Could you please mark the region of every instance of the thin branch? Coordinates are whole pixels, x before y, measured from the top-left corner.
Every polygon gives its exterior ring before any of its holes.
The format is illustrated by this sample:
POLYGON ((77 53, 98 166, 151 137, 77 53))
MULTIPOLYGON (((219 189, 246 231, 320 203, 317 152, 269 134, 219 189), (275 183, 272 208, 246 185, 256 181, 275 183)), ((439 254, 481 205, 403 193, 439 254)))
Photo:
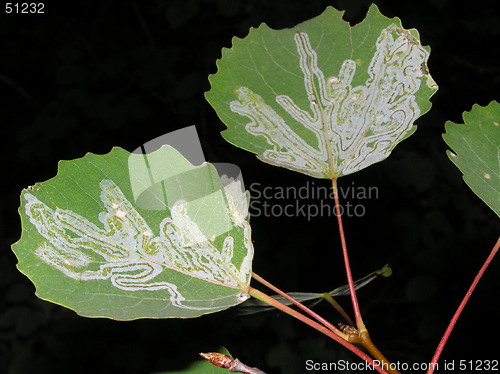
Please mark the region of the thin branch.
POLYGON ((394 369, 390 362, 375 345, 371 340, 369 333, 365 331, 366 332, 360 333, 360 344, 378 361, 383 368, 387 368, 387 372, 391 374, 399 374, 398 370, 394 369))
POLYGON ((249 287, 249 294, 253 297, 270 305, 295 318, 324 334, 337 342, 370 364, 372 368, 376 370, 380 373, 388 374, 372 358, 358 348, 329 329, 308 317, 282 303, 268 295, 256 289, 249 287))
POLYGON ((443 350, 457 322, 469 299, 473 292, 498 250, 500 246, 500 237, 475 277, 472 283, 459 306, 458 307, 442 337, 434 354, 431 361, 427 374, 432 374, 438 361, 443 350))
POLYGON ((361 344, 377 361, 381 367, 386 369, 389 374, 400 374, 386 358, 382 353, 375 345, 371 340, 368 332, 359 333, 359 331, 354 327, 349 325, 345 325, 340 323, 339 326, 343 332, 348 336, 348 341, 357 344, 361 344))
POLYGON ((333 306, 338 313, 351 325, 354 325, 354 323, 350 317, 336 300, 328 293, 324 293, 320 296, 333 306))
POLYGON ((252 273, 252 278, 256 280, 262 284, 285 298, 314 318, 325 326, 331 330, 336 334, 346 340, 346 336, 338 328, 315 312, 297 300, 281 290, 255 273, 252 273))
POLYGON ((219 353, 215 352, 210 352, 208 353, 200 353, 200 356, 207 360, 214 365, 227 369, 231 372, 249 374, 267 374, 260 369, 247 366, 237 359, 233 359, 232 357, 219 353))
POLYGON ((339 196, 337 188, 337 178, 332 178, 332 184, 334 195, 335 208, 338 224, 344 262, 348 284, 357 328, 360 333, 368 332, 363 322, 356 293, 355 286, 350 266, 346 242, 344 233, 341 213, 340 209, 339 196))

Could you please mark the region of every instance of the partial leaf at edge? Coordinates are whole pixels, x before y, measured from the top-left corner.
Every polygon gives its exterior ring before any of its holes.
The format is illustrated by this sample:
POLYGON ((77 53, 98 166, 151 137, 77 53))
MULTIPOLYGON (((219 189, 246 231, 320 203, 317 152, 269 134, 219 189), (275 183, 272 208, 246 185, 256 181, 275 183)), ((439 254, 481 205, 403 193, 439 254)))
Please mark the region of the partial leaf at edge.
MULTIPOLYGON (((21 200, 22 238, 11 247, 19 260, 18 269, 33 281, 38 297, 72 309, 81 315, 91 317, 106 317, 121 320, 144 318, 193 317, 229 308, 246 300, 253 254, 249 224, 236 209, 232 201, 246 196, 230 196, 222 184, 213 166, 207 163, 196 168, 172 147, 165 146, 147 155, 135 155, 117 147, 105 155, 88 154, 80 159, 60 162, 57 177, 22 190, 21 200), (161 206, 162 194, 150 193, 148 199, 157 198, 160 209, 143 208, 137 203, 149 189, 143 190, 137 200, 132 188, 141 172, 154 178, 157 172, 160 186, 166 187, 167 196, 173 185, 180 187, 172 194, 176 199, 166 206, 161 206), (231 223, 229 231, 217 232, 218 227, 204 223, 227 220, 231 223), (184 183, 183 175, 190 172, 198 175, 195 184, 184 183), (139 166, 144 165, 163 164, 163 175, 159 170, 147 171, 139 166), (165 180, 170 165, 183 168, 165 180)), ((139 178, 146 187, 152 181, 139 178)), ((154 184, 152 190, 164 192, 154 184)))
MULTIPOLYGON (((222 368, 218 367, 206 360, 201 358, 197 353, 201 353, 198 348, 198 352, 190 351, 191 355, 184 354, 180 359, 176 360, 179 365, 185 364, 180 360, 184 360, 191 363, 186 364, 183 370, 176 370, 174 371, 170 370, 166 372, 156 372, 151 374, 227 374, 229 370, 222 368), (196 360, 193 362, 190 360, 196 360), (192 355, 196 354, 196 356, 192 355)), ((231 355, 227 349, 223 347, 218 348, 220 349, 215 350, 216 352, 231 356, 231 355)))
POLYGON ((448 151, 449 158, 460 170, 463 174, 463 179, 473 192, 483 200, 496 214, 500 217, 500 104, 494 101, 484 107, 475 104, 471 111, 463 113, 464 124, 456 124, 450 121, 445 124, 446 133, 442 136, 453 152, 448 151))
POLYGON ((218 72, 209 77, 211 89, 205 96, 228 128, 221 134, 230 143, 254 153, 262 161, 319 178, 331 178, 353 173, 386 158, 397 144, 415 131, 414 121, 430 109, 429 99, 438 88, 427 70, 429 48, 420 46, 418 31, 402 29, 400 19, 384 17, 373 4, 365 20, 353 27, 342 20, 342 13, 329 6, 320 16, 289 29, 273 30, 264 24, 253 30, 243 39, 234 38, 232 49, 223 49, 222 58, 217 62, 218 72))

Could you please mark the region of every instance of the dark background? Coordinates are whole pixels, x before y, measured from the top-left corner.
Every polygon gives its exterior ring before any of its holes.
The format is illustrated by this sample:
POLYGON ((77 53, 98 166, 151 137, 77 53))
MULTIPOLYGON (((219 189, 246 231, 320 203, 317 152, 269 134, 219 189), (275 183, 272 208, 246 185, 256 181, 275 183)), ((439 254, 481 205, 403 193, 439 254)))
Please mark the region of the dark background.
MULTIPOLYGON (((191 320, 143 320, 128 322, 81 318, 71 311, 35 298, 33 285, 17 271, 10 245, 20 238, 18 211, 20 189, 55 176, 58 160, 80 158, 88 152, 107 153, 115 145, 131 151, 144 142, 175 129, 195 124, 200 135, 206 158, 213 162, 230 162, 241 166, 246 184, 259 183, 263 186, 304 186, 310 178, 260 163, 253 155, 225 143, 219 133, 224 127, 203 97, 222 47, 229 47, 232 36, 245 37, 250 27, 265 22, 273 28, 289 27, 320 14, 328 4, 346 10, 345 19, 355 23, 363 19, 370 1, 159 0, 146 2, 109 0, 45 3, 44 15, 2 14, 0 18, 0 72, 2 145, 1 150, 2 183, 0 227, 0 373, 150 373, 156 369, 169 370, 169 360, 178 357, 189 344, 223 345, 242 360, 271 373, 305 373, 305 359, 334 362, 340 359, 358 361, 325 337, 276 311, 242 318, 235 309, 191 320)), ((354 275, 360 277, 389 263, 395 272, 391 278, 377 280, 358 293, 363 313, 374 340, 392 361, 428 362, 450 317, 498 236, 498 218, 463 184, 460 172, 447 159, 442 135, 446 120, 460 122, 463 111, 469 111, 474 103, 485 105, 499 97, 500 71, 497 55, 500 21, 491 1, 476 1, 462 7, 450 0, 375 1, 385 16, 398 16, 406 28, 418 28, 423 44, 432 46, 429 70, 441 89, 432 99, 433 109, 418 121, 419 131, 398 146, 389 159, 340 181, 340 185, 377 186, 379 198, 365 201, 366 215, 344 221, 354 275)), ((254 270, 285 290, 325 291, 346 283, 334 218, 252 218, 255 253, 254 270)), ((483 278, 444 351, 443 360, 498 359, 498 265, 498 258, 483 278)), ((335 322, 340 321, 327 305, 318 310, 335 322)), ((348 307, 348 297, 338 299, 348 307)), ((315 185, 329 185, 316 179, 315 185)))

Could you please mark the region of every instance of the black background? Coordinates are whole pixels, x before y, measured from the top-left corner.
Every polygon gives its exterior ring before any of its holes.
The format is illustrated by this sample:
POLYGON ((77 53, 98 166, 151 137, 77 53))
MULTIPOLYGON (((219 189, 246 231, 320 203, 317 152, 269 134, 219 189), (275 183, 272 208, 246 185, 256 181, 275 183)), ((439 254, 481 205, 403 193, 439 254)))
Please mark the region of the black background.
MULTIPOLYGON (((81 318, 71 311, 35 298, 33 285, 17 271, 10 245, 20 238, 18 211, 20 189, 55 176, 58 160, 79 158, 88 152, 107 153, 115 145, 131 151, 144 142, 178 128, 196 124, 207 159, 213 162, 230 162, 241 166, 246 184, 259 183, 263 186, 304 186, 310 178, 260 163, 253 155, 225 143, 219 133, 224 127, 203 97, 222 47, 229 47, 232 36, 244 37, 250 27, 265 22, 273 28, 289 27, 320 14, 328 4, 347 11, 344 18, 354 23, 363 20, 369 1, 219 0, 104 1, 46 2, 43 15, 1 14, 0 21, 1 156, 2 180, 0 228, 0 373, 139 373, 173 369, 169 360, 178 357, 191 344, 224 345, 239 359, 271 373, 304 373, 306 359, 334 362, 344 358, 358 362, 326 337, 278 312, 241 317, 237 308, 192 320, 143 320, 128 322, 81 318)), ((500 20, 493 8, 494 1, 476 1, 462 7, 452 0, 375 1, 385 16, 398 16, 406 28, 418 28, 423 44, 432 47, 429 70, 441 89, 432 99, 433 109, 418 121, 418 132, 398 146, 389 159, 339 181, 341 185, 376 186, 379 198, 361 201, 366 208, 365 216, 346 219, 345 225, 354 276, 359 277, 389 263, 395 272, 389 279, 380 279, 358 292, 362 310, 373 339, 393 362, 428 362, 450 317, 498 236, 498 218, 462 181, 460 173, 447 159, 441 135, 447 120, 458 122, 474 103, 485 105, 499 97, 500 70, 498 55, 500 20)), ((285 290, 325 291, 346 283, 334 218, 286 218, 252 217, 255 253, 254 270, 285 290)), ((498 359, 496 336, 498 332, 498 260, 489 269, 460 320, 442 356, 446 361, 498 359)), ((339 319, 327 305, 318 309, 335 323, 339 319)), ((348 307, 347 297, 338 300, 348 307)), ((327 186, 326 180, 314 184, 327 186)))

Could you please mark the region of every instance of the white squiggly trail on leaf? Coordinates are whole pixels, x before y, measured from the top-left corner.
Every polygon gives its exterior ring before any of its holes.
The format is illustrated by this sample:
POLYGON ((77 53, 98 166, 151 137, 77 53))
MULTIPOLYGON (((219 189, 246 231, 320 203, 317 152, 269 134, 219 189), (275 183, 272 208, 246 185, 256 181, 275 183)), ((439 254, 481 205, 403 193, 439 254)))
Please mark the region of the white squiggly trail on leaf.
MULTIPOLYGON (((102 229, 71 210, 57 209, 53 210, 30 193, 23 194, 26 201, 25 210, 31 222, 46 241, 35 249, 35 253, 46 263, 62 272, 69 277, 80 281, 101 280, 110 279, 113 286, 126 291, 154 291, 165 290, 169 292, 172 304, 181 308, 200 310, 219 309, 215 307, 189 306, 175 284, 163 281, 154 281, 167 267, 181 272, 219 284, 237 288, 244 288, 250 283, 251 265, 253 254, 250 227, 246 220, 235 220, 238 229, 243 231, 243 243, 246 253, 239 267, 232 263, 233 257, 234 240, 232 236, 226 236, 220 250, 203 236, 197 225, 188 216, 186 202, 181 200, 174 204, 171 217, 166 218, 161 222, 157 236, 116 185, 110 180, 104 180, 100 183, 101 191, 101 200, 105 208, 99 215, 99 220, 103 225, 102 229), (89 270, 92 264, 96 264, 95 254, 103 258, 97 262, 102 263, 97 270, 89 270)), ((236 300, 241 303, 243 292, 235 296, 236 300)))
POLYGON ((235 181, 234 178, 230 178, 225 175, 221 175, 221 180, 224 186, 225 194, 234 219, 237 224, 241 223, 249 217, 249 207, 250 195, 249 191, 243 191, 242 185, 240 181, 238 180, 235 181))
POLYGON ((414 96, 420 87, 422 77, 426 77, 429 88, 438 88, 427 73, 426 64, 429 54, 409 32, 393 24, 382 30, 376 42, 376 51, 368 67, 369 77, 364 85, 351 87, 356 70, 356 62, 349 59, 344 61, 337 76, 326 78, 318 66, 317 54, 312 47, 307 32, 295 33, 295 41, 300 60, 300 68, 304 76, 304 85, 310 105, 308 109, 302 109, 287 95, 276 95, 276 102, 296 121, 312 132, 317 140, 317 144, 309 144, 259 95, 247 87, 240 87, 235 91, 239 101, 232 101, 229 106, 232 111, 250 118, 251 122, 246 125, 247 132, 264 137, 273 148, 256 157, 267 163, 288 168, 317 178, 329 178, 353 173, 388 157, 395 145, 415 131, 412 124, 421 113, 414 96))

